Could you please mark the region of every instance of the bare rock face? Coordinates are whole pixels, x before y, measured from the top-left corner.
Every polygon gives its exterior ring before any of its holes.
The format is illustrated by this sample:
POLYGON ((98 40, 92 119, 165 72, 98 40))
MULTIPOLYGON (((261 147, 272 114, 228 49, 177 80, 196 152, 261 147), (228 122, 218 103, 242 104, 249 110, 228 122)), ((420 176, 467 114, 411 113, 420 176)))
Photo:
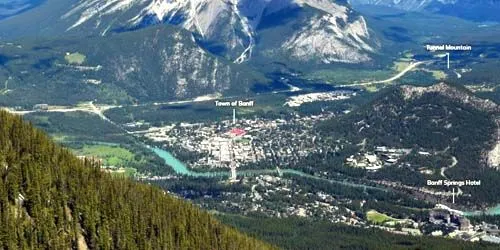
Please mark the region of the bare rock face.
POLYGON ((305 27, 284 43, 282 48, 290 52, 292 56, 299 60, 306 61, 316 58, 326 64, 334 62, 351 63, 358 63, 372 60, 366 52, 371 52, 374 50, 364 39, 369 38, 369 33, 364 18, 362 17, 344 27, 339 26, 336 16, 325 16, 318 17, 310 22, 308 26, 305 27))
POLYGON ((296 59, 303 61, 314 60, 326 64, 335 62, 352 63, 365 62, 371 60, 370 53, 376 50, 374 44, 368 42, 370 36, 367 24, 364 18, 351 10, 349 6, 337 3, 331 0, 168 0, 86 0, 78 2, 60 18, 68 23, 67 32, 85 28, 94 27, 104 36, 111 30, 122 27, 136 28, 158 23, 168 23, 178 25, 198 35, 201 41, 212 44, 216 44, 223 55, 236 63, 241 63, 251 59, 254 54, 259 33, 258 28, 263 22, 264 17, 281 11, 298 10, 303 12, 313 10, 314 14, 299 23, 299 28, 292 34, 287 34, 279 47, 266 48, 272 50, 278 50, 296 59), (120 16, 121 23, 116 24, 115 16, 120 16))
POLYGON ((498 127, 496 136, 495 145, 492 150, 488 152, 487 157, 487 162, 489 167, 500 169, 500 117, 496 122, 498 127))

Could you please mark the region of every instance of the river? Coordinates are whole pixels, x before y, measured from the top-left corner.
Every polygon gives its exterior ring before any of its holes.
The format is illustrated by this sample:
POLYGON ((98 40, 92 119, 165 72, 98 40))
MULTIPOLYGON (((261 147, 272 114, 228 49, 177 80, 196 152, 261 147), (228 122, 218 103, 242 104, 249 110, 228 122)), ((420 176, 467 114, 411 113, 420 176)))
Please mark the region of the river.
MULTIPOLYGON (((263 174, 286 174, 295 175, 303 177, 308 178, 325 181, 332 183, 337 184, 358 188, 363 188, 376 190, 387 191, 386 188, 370 186, 361 184, 358 184, 346 181, 341 181, 328 179, 308 174, 298 170, 292 169, 279 169, 269 169, 247 170, 237 171, 237 176, 253 176, 263 174)), ((154 153, 164 160, 166 164, 170 166, 175 172, 177 174, 195 177, 216 177, 225 176, 229 177, 230 174, 229 170, 225 171, 217 171, 197 172, 189 170, 182 162, 177 159, 169 152, 159 148, 155 147, 150 147, 154 153)))
POLYGON ((497 206, 489 208, 483 211, 468 211, 464 212, 464 215, 469 216, 473 216, 490 215, 500 215, 500 204, 497 205, 497 206))
MULTIPOLYGON (((383 191, 387 191, 387 188, 380 187, 376 187, 344 181, 333 180, 308 174, 298 170, 292 169, 261 169, 257 170, 247 170, 237 171, 237 176, 254 176, 262 174, 289 174, 328 182, 336 184, 339 184, 356 188, 363 188, 383 191)), ((217 171, 197 172, 189 170, 186 165, 173 156, 171 153, 162 149, 154 147, 150 147, 154 153, 164 160, 166 164, 173 168, 176 174, 197 177, 218 177, 225 176, 229 177, 230 173, 229 170, 225 171, 217 171)), ((467 216, 479 216, 484 214, 489 215, 500 215, 500 204, 495 207, 490 208, 484 211, 466 211, 463 213, 467 216)))

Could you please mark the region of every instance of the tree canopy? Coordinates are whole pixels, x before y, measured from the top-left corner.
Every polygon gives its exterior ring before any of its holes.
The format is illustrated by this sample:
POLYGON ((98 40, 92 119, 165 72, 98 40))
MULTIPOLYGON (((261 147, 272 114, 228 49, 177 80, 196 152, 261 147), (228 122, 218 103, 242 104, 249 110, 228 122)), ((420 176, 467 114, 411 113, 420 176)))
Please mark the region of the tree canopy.
POLYGON ((99 163, 91 159, 78 159, 69 151, 53 143, 44 133, 25 122, 19 117, 0 110, 0 248, 7 249, 201 249, 272 249, 272 246, 247 236, 230 227, 223 225, 209 214, 186 202, 178 199, 157 188, 146 184, 136 183, 129 179, 114 177, 101 171, 99 163))

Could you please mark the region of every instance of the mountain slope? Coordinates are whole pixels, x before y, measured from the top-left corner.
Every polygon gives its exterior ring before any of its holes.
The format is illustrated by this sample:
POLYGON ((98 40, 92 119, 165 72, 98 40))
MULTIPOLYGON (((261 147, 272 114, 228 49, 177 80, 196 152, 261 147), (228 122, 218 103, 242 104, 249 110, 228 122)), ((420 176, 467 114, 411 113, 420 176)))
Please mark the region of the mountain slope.
POLYGON ((31 8, 35 7, 43 1, 44 0, 13 0, 5 1, 5 0, 0 2, 0 20, 12 16, 16 15, 20 13, 28 10, 31 8))
POLYGON ((106 35, 110 33, 146 27, 154 24, 165 23, 177 25, 196 34, 198 43, 213 52, 237 63, 249 60, 255 55, 257 45, 266 50, 279 50, 288 55, 292 55, 296 60, 309 61, 328 64, 333 62, 356 63, 365 62, 371 59, 370 54, 375 52, 377 48, 376 42, 371 41, 370 33, 364 18, 354 11, 343 1, 321 0, 186 0, 165 1, 161 0, 129 0, 125 1, 111 0, 96 0, 75 1, 49 0, 34 10, 23 13, 0 23, 0 33, 4 37, 32 36, 34 34, 43 35, 81 34, 106 35), (280 27, 286 24, 295 26, 294 32, 286 33, 274 44, 263 44, 259 38, 260 33, 258 27, 266 24, 265 19, 270 16, 277 18, 274 22, 281 22, 280 27), (306 18, 298 20, 286 13, 307 13, 306 18), (14 25, 21 28, 13 29, 14 25), (276 12, 283 15, 276 16, 276 12))
MULTIPOLYGON (((457 159, 456 167, 446 170, 446 176, 455 180, 482 180, 481 186, 464 189, 473 196, 466 198, 461 198, 461 202, 473 201, 473 204, 493 203, 500 198, 494 191, 500 177, 494 157, 498 151, 498 132, 500 116, 500 107, 492 101, 478 98, 466 90, 443 83, 427 87, 403 86, 395 88, 381 95, 377 99, 340 119, 327 122, 320 127, 325 133, 345 138, 354 144, 365 142, 365 148, 370 150, 377 146, 385 146, 391 148, 403 148, 412 149, 416 155, 402 160, 412 164, 409 168, 401 164, 393 171, 405 170, 405 176, 420 180, 406 184, 425 186, 426 179, 443 178, 439 173, 440 168, 448 166, 448 161, 453 158, 457 159), (424 175, 419 172, 420 167, 432 168, 434 175, 424 175), (429 152, 430 156, 422 163, 422 158, 416 153, 421 151, 429 152)), ((394 173, 387 173, 386 177, 405 183, 408 180, 403 180, 394 173)))
POLYGON ((78 37, 50 40, 39 40, 31 42, 27 38, 20 44, 0 43, 3 47, 1 54, 6 58, 0 71, 0 82, 7 83, 5 92, 0 97, 0 105, 12 105, 31 106, 37 103, 72 105, 85 101, 97 100, 106 103, 123 103, 180 100, 213 93, 230 94, 246 94, 255 83, 266 83, 266 78, 243 65, 236 65, 222 58, 216 57, 202 49, 194 42, 191 33, 171 25, 164 25, 102 37, 91 37, 83 40, 78 37))
POLYGON ((0 115, 0 166, 0 217, 2 226, 0 230, 0 244, 3 249, 168 249, 272 249, 269 245, 250 238, 220 224, 208 214, 149 185, 135 183, 130 180, 114 178, 100 170, 96 163, 89 160, 83 161, 75 157, 49 140, 45 135, 17 117, 8 114, 2 111, 0 115))
POLYGON ((500 21, 500 19, 497 13, 500 11, 500 2, 496 0, 349 0, 354 6, 361 5, 374 5, 391 7, 409 11, 427 11, 435 13, 453 16, 475 21, 500 21))
POLYGON ((418 249, 435 250, 496 249, 499 247, 495 244, 489 245, 482 243, 475 243, 463 241, 447 239, 443 237, 429 237, 425 236, 417 237, 391 233, 373 228, 368 229, 340 224, 333 224, 327 221, 323 220, 316 221, 304 218, 297 217, 281 218, 270 218, 255 216, 244 217, 224 214, 219 216, 225 223, 230 224, 244 231, 273 243, 285 249, 325 249, 328 245, 327 249, 384 249, 399 250, 418 249))
POLYGON ((442 83, 426 87, 402 86, 394 89, 382 95, 371 103, 348 115, 339 121, 333 121, 329 123, 339 130, 327 126, 323 129, 351 137, 354 142, 359 142, 366 137, 368 143, 398 147, 419 147, 435 151, 441 151, 449 147, 448 151, 466 157, 462 153, 468 151, 467 156, 475 155, 464 161, 480 166, 487 162, 483 158, 485 152, 490 151, 496 138, 496 121, 500 116, 500 107, 492 101, 479 98, 464 90, 442 83))
POLYGON ((349 0, 350 3, 354 5, 363 5, 361 4, 370 5, 376 5, 394 7, 400 9, 411 11, 417 11, 422 10, 431 5, 436 3, 449 4, 453 4, 457 2, 457 0, 349 0))

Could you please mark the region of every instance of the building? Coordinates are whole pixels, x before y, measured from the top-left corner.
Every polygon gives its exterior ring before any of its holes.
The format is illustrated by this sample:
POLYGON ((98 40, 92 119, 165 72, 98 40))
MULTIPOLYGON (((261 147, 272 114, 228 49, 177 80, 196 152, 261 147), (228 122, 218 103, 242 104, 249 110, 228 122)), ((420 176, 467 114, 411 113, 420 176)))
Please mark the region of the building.
POLYGON ((459 229, 462 231, 467 231, 471 229, 471 225, 470 220, 464 217, 459 217, 458 221, 459 223, 459 229))
POLYGON ((369 163, 376 163, 378 160, 377 156, 373 154, 365 154, 365 158, 367 159, 369 163))
POLYGON ((245 135, 246 134, 246 130, 238 128, 234 128, 229 131, 229 135, 232 137, 240 137, 245 135))
POLYGON ((47 111, 49 107, 49 105, 47 104, 37 104, 33 106, 33 110, 38 111, 47 111))
POLYGON ((434 209, 430 211, 429 216, 429 221, 434 224, 448 224, 451 222, 451 218, 450 214, 447 210, 441 209, 434 209))
POLYGON ((490 224, 483 222, 482 226, 481 224, 481 229, 490 234, 499 235, 500 235, 500 230, 497 225, 490 224))

